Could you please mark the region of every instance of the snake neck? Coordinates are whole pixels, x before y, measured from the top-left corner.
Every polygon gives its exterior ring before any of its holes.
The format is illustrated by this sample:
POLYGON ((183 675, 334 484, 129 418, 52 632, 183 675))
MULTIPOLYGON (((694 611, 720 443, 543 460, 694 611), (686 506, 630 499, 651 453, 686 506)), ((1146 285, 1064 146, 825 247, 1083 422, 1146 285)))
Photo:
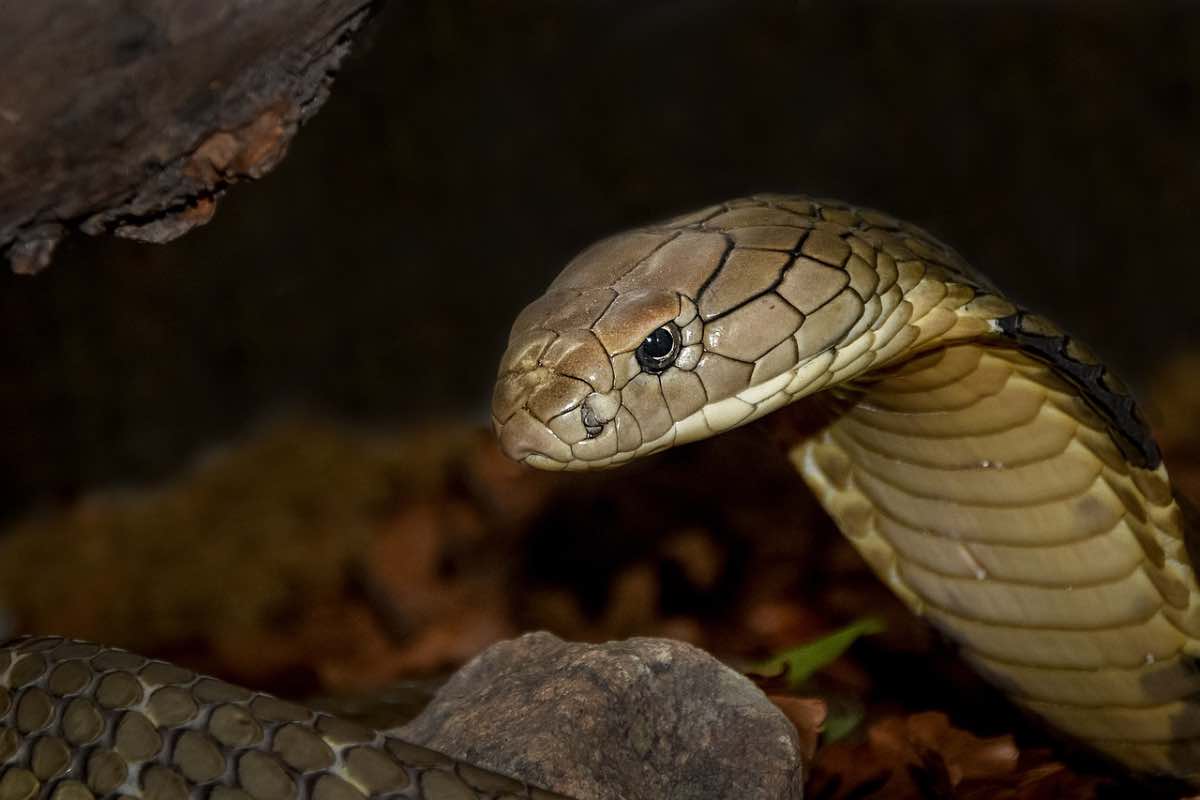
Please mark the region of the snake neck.
POLYGON ((814 388, 832 387, 840 394, 854 394, 861 383, 874 381, 881 368, 910 360, 923 354, 968 342, 1020 351, 1044 365, 1049 374, 1073 387, 1077 399, 1102 421, 1123 456, 1136 465, 1154 470, 1161 462, 1161 453, 1131 391, 1088 347, 1041 316, 1025 311, 1002 295, 948 247, 940 252, 941 262, 904 262, 895 282, 867 302, 878 311, 864 310, 863 319, 870 328, 848 332, 844 344, 835 347, 828 381, 814 384, 814 388))

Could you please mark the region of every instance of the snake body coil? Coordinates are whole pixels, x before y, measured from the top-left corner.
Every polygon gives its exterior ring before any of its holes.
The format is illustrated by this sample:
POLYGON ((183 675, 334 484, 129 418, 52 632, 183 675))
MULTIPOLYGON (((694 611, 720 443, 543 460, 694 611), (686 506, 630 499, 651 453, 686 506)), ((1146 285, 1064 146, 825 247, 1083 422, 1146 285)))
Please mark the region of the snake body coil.
MULTIPOLYGON (((584 251, 515 322, 493 398, 494 423, 504 452, 537 468, 578 469, 612 466, 749 422, 811 395, 823 400, 830 422, 817 435, 792 442, 788 452, 798 471, 874 571, 912 608, 960 644, 964 657, 1019 704, 1130 767, 1200 781, 1200 604, 1182 517, 1154 442, 1125 389, 1087 350, 1048 323, 1017 308, 948 248, 915 227, 870 210, 798 196, 762 195, 730 202, 608 239, 584 251)), ((339 719, 121 651, 50 638, 17 640, 0 651, 0 800, 142 797, 165 800, 547 799, 557 796, 339 719)))
POLYGON ((136 797, 158 800, 361 800, 369 797, 420 800, 554 800, 559 797, 334 716, 123 651, 54 637, 19 639, 0 650, 0 799, 27 800, 38 797, 66 800, 136 797))

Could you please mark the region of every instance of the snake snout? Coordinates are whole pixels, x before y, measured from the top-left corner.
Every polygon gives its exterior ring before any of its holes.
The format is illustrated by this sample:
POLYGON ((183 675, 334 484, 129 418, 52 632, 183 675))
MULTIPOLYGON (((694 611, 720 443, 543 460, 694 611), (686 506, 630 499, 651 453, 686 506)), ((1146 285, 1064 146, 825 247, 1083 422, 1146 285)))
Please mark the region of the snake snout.
POLYGON ((495 423, 502 452, 510 458, 520 461, 532 456, 541 456, 563 462, 570 460, 572 450, 549 427, 536 418, 526 410, 522 409, 515 412, 507 421, 495 423))
POLYGON ((590 329, 550 331, 534 328, 514 335, 502 359, 492 403, 493 421, 503 452, 511 458, 550 468, 579 468, 578 463, 597 458, 615 448, 616 435, 614 421, 621 406, 621 391, 614 388, 614 376, 608 353, 590 329))

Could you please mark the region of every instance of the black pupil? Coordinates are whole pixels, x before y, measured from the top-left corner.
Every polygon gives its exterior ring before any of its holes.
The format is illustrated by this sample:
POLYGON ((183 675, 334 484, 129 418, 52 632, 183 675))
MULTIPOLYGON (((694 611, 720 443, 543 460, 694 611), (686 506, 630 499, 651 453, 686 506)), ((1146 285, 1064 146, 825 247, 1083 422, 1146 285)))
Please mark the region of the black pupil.
POLYGON ((674 345, 672 334, 667 328, 663 327, 656 330, 645 338, 641 348, 645 356, 656 359, 660 359, 670 355, 674 345))

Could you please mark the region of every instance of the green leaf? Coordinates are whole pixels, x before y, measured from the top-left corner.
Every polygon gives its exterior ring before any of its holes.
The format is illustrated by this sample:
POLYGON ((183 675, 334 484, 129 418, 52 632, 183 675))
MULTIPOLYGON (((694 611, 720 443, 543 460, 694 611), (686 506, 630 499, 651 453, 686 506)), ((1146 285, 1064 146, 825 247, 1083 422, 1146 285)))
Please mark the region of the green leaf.
POLYGON ((843 739, 856 729, 865 716, 862 709, 854 708, 852 709, 830 710, 826 717, 821 730, 821 739, 823 744, 829 744, 843 739))
POLYGON ((833 633, 811 642, 785 651, 774 657, 755 666, 752 671, 765 675, 776 675, 783 672, 789 689, 796 690, 815 673, 837 659, 861 636, 881 633, 885 628, 883 621, 873 616, 859 620, 833 633))

